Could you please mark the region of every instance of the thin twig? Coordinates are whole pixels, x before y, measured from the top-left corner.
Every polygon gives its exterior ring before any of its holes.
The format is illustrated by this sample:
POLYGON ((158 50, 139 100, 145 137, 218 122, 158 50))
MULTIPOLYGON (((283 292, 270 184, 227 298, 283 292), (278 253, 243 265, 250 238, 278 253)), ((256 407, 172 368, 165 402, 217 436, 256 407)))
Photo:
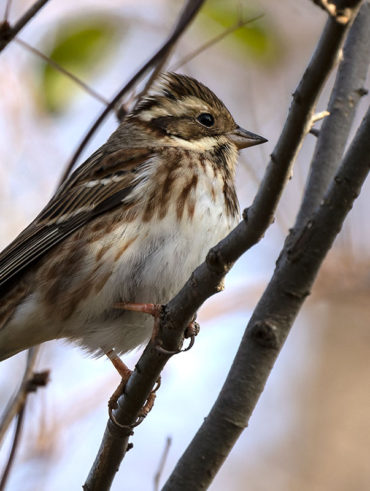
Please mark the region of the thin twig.
POLYGON ((0 53, 9 43, 29 21, 34 17, 49 0, 37 0, 17 22, 12 26, 11 26, 6 22, 0 25, 0 53))
POLYGON ((12 0, 7 0, 7 2, 5 8, 3 20, 4 23, 7 23, 8 21, 12 0))
POLYGON ((8 404, 4 412, 1 417, 0 424, 0 442, 2 441, 8 428, 15 416, 19 413, 20 409, 24 404, 29 392, 28 391, 28 382, 32 376, 33 371, 35 366, 39 350, 39 346, 31 348, 27 351, 27 361, 25 371, 22 379, 21 384, 17 392, 8 404))
POLYGON ((90 95, 101 102, 107 106, 110 102, 97 92, 76 76, 63 67, 46 55, 44 54, 36 48, 33 47, 26 42, 21 39, 17 37, 13 40, 30 51, 34 54, 39 57, 55 69, 61 73, 66 76, 74 82, 90 95))
POLYGON ((323 119, 330 115, 330 112, 326 110, 319 112, 314 114, 311 119, 311 124, 312 126, 323 119))
POLYGON ((167 437, 165 445, 159 463, 158 468, 155 474, 154 479, 154 491, 158 491, 159 489, 159 485, 161 476, 163 472, 165 464, 167 460, 170 448, 172 441, 171 437, 167 437))
POLYGON ((78 158, 92 136, 109 113, 116 105, 120 101, 124 95, 128 93, 142 77, 146 75, 148 71, 159 63, 163 62, 171 51, 174 45, 193 19, 203 4, 205 0, 188 0, 186 5, 177 23, 173 32, 162 46, 135 74, 119 91, 113 98, 94 123, 83 139, 66 168, 60 180, 61 185, 68 176, 78 158))
POLYGON ((14 435, 12 445, 6 466, 5 467, 0 483, 0 491, 4 491, 8 477, 9 477, 11 468, 13 464, 20 439, 21 432, 23 425, 25 410, 26 403, 25 402, 18 412, 16 426, 14 435))
POLYGON ((3 434, 14 417, 17 417, 16 427, 12 445, 8 460, 0 482, 0 491, 4 490, 12 466, 14 461, 16 450, 19 444, 25 410, 29 393, 36 392, 39 387, 45 387, 49 380, 49 370, 37 373, 32 373, 39 347, 29 348, 27 355, 27 363, 21 386, 21 387, 16 395, 8 406, 2 426, 2 434, 3 434))
POLYGON ((193 59, 203 52, 219 42, 226 37, 241 28, 264 17, 264 13, 249 19, 240 19, 233 25, 226 29, 222 32, 212 38, 190 53, 186 55, 181 59, 175 65, 170 68, 171 71, 176 71, 191 60, 193 59))
POLYGON ((164 57, 157 63, 149 77, 142 91, 137 94, 136 99, 139 100, 145 96, 158 77, 163 68, 173 49, 175 45, 175 43, 168 51, 165 57, 164 57))

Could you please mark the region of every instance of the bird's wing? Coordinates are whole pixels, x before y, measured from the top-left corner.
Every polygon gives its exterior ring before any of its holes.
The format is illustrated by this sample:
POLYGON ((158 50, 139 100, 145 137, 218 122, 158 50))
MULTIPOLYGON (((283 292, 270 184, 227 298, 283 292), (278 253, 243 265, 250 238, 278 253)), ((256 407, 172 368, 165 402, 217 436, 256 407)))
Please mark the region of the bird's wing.
POLYGON ((96 152, 71 175, 32 223, 0 254, 0 294, 9 286, 10 282, 23 273, 53 247, 62 241, 72 233, 96 217, 118 206, 124 206, 138 182, 138 168, 150 160, 153 154, 150 150, 142 148, 135 149, 124 149, 107 154, 102 149, 96 152))

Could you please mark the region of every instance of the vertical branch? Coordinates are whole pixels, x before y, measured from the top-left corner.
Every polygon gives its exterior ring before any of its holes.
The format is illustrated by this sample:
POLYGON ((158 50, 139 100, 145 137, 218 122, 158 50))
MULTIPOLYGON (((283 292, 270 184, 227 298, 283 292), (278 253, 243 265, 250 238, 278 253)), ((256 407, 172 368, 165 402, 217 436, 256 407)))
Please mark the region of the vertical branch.
POLYGON ((343 50, 343 58, 339 66, 333 90, 329 101, 328 110, 330 114, 324 121, 320 130, 316 147, 310 168, 309 176, 303 201, 297 221, 302 223, 311 215, 320 202, 341 160, 359 100, 366 92, 363 87, 365 82, 370 60, 370 4, 367 0, 362 6, 356 18, 350 31, 343 50))

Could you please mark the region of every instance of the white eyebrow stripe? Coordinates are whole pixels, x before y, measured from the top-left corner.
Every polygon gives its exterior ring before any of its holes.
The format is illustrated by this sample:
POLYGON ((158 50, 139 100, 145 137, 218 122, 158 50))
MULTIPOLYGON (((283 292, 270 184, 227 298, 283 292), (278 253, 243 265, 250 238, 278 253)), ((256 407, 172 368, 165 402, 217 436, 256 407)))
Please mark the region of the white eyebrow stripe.
POLYGON ((187 140, 175 136, 171 136, 169 139, 171 147, 175 142, 177 146, 193 151, 203 152, 212 150, 221 144, 230 143, 226 136, 221 135, 216 137, 204 137, 199 139, 187 140))

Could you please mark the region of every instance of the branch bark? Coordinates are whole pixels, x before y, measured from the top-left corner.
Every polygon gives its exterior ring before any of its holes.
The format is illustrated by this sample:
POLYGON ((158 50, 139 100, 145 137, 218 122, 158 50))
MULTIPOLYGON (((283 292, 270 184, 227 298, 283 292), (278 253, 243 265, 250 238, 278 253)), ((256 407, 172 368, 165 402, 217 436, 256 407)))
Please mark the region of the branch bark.
MULTIPOLYGON (((336 62, 344 37, 348 30, 349 23, 337 23, 332 17, 328 21, 308 67, 293 96, 293 101, 283 131, 272 155, 260 188, 252 205, 244 214, 244 219, 228 236, 209 252, 206 262, 197 268, 180 292, 164 307, 160 325, 161 350, 150 342, 146 348, 128 382, 124 394, 118 399, 118 407, 114 412, 114 417, 123 427, 118 429, 109 419, 100 448, 85 485, 84 490, 109 489, 102 484, 115 472, 126 451, 129 437, 132 433, 130 426, 134 424, 141 408, 147 399, 153 386, 165 364, 175 351, 177 353, 182 344, 184 331, 194 314, 206 299, 221 289, 222 280, 237 259, 247 250, 258 242, 273 218, 276 207, 285 184, 290 174, 293 163, 304 137, 310 129, 316 101, 328 74, 336 62)), ((193 481, 188 489, 202 489, 193 481)), ((265 371, 260 376, 261 381, 269 373, 265 371)), ((240 428, 233 428, 237 430, 234 440, 240 432, 240 428)), ((259 390, 254 397, 259 398, 259 390)), ((218 467, 212 472, 212 478, 218 467)), ((179 489, 174 486, 167 489, 179 489)), ((260 336, 264 332, 261 327, 260 336)), ((350 14, 355 14, 356 8, 350 14)), ((356 6, 360 4, 358 0, 356 6)))

